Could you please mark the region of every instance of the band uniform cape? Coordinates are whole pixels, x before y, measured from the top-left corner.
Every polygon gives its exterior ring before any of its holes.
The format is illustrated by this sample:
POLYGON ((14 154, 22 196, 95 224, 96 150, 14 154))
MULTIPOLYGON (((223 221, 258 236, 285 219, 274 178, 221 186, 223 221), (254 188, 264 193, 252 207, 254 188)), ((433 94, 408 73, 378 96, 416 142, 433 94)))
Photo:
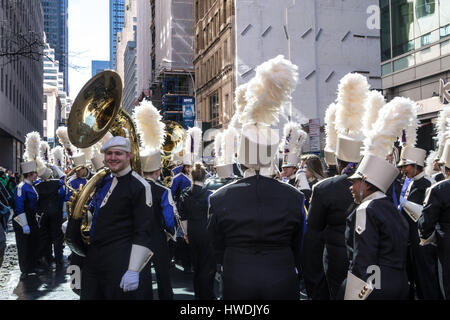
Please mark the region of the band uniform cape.
POLYGON ((153 210, 152 190, 149 184, 129 167, 114 176, 105 176, 90 203, 90 210, 93 215, 90 233, 90 240, 83 270, 81 299, 103 299, 152 298, 151 281, 145 281, 150 273, 148 262, 139 274, 139 288, 135 291, 124 293, 119 285, 122 277, 129 268, 130 254, 135 245, 151 250, 151 243, 153 230, 158 227, 153 210))
POLYGON ((215 250, 216 262, 223 265, 224 271, 223 295, 224 299, 298 299, 298 282, 295 268, 300 271, 300 250, 303 231, 303 218, 302 211, 303 195, 293 187, 287 184, 260 175, 256 175, 236 181, 217 190, 210 198, 209 214, 210 218, 208 229, 215 250))

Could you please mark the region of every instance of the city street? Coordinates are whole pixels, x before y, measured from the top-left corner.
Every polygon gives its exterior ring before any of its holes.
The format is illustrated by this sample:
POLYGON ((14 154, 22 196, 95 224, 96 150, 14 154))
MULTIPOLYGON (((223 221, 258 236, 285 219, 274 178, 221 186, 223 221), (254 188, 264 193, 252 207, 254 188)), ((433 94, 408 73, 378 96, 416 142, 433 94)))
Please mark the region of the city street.
MULTIPOLYGON (((31 275, 26 280, 20 280, 20 271, 18 263, 16 246, 15 241, 15 235, 10 222, 10 232, 7 233, 7 247, 3 264, 0 269, 0 300, 78 300, 79 296, 70 288, 70 274, 66 273, 66 270, 53 270, 31 275)), ((179 300, 193 300, 194 296, 192 284, 192 274, 184 274, 180 266, 176 265, 170 269, 174 295, 174 299, 179 300)), ((154 299, 157 299, 158 295, 155 275, 153 271, 153 289, 154 299)), ((64 250, 65 258, 70 254, 70 249, 66 246, 64 250)))

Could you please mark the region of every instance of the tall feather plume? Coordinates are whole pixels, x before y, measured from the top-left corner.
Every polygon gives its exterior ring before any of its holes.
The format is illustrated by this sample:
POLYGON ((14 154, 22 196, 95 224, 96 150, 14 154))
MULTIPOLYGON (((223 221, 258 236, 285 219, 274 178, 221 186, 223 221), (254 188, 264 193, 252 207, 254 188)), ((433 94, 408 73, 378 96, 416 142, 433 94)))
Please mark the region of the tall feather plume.
POLYGON ((277 123, 279 119, 279 112, 283 103, 289 100, 292 91, 296 86, 298 79, 297 67, 281 55, 278 56, 263 63, 256 68, 256 75, 249 83, 245 94, 245 98, 247 104, 242 114, 243 124, 248 123, 267 125, 272 125, 277 123))
POLYGON ((222 131, 216 134, 214 141, 214 147, 215 159, 217 164, 223 164, 224 162, 224 151, 222 145, 222 143, 224 139, 224 132, 222 131))
POLYGON ((140 141, 141 147, 147 150, 151 150, 160 149, 164 142, 165 134, 165 124, 161 121, 162 117, 157 109, 153 105, 151 101, 143 100, 135 109, 133 116, 135 120, 137 131, 140 136, 140 141))
POLYGON ((370 85, 368 83, 366 77, 356 73, 350 73, 341 78, 338 88, 338 96, 337 100, 338 104, 338 108, 336 114, 336 126, 338 133, 345 134, 352 137, 360 137, 363 135, 362 130, 362 120, 364 113, 364 104, 368 94, 370 85))
POLYGON ((35 160, 39 157, 40 151, 40 144, 41 140, 39 132, 34 131, 29 133, 26 136, 25 145, 24 160, 27 161, 31 161, 35 160))
POLYGON ((50 149, 49 144, 45 141, 41 141, 40 144, 40 156, 45 162, 49 162, 50 154, 50 149))
POLYGON ((438 148, 438 156, 440 157, 443 151, 445 144, 445 140, 449 137, 447 128, 449 119, 450 119, 450 106, 445 106, 439 113, 436 124, 435 129, 436 133, 436 137, 438 148))
POLYGON ((363 126, 364 130, 370 131, 373 125, 377 120, 380 109, 386 104, 384 97, 379 91, 373 90, 369 92, 365 105, 365 111, 363 119, 363 126))
POLYGON ((192 137, 193 145, 190 146, 190 150, 192 150, 194 157, 194 161, 200 161, 201 159, 202 136, 202 130, 197 127, 193 127, 188 129, 187 133, 192 137))
POLYGON ((239 125, 235 122, 245 123, 244 116, 244 110, 247 104, 247 101, 245 97, 246 92, 248 85, 248 83, 244 83, 236 88, 235 91, 235 97, 234 101, 235 105, 235 114, 233 115, 232 122, 234 127, 238 127, 235 125, 239 125))
POLYGON ((335 124, 336 118, 336 112, 338 107, 335 103, 331 103, 328 107, 325 113, 324 124, 325 122, 326 144, 326 149, 329 150, 334 150, 336 149, 337 139, 336 122, 335 124))
POLYGON ((64 159, 64 150, 62 146, 56 146, 56 147, 51 150, 53 151, 51 151, 54 162, 55 165, 59 167, 64 167, 65 162, 64 159))
POLYGON ((289 122, 284 125, 283 132, 283 137, 281 141, 282 152, 285 153, 298 153, 302 146, 298 146, 300 138, 300 133, 301 129, 299 128, 299 124, 298 124, 294 122, 289 122))
POLYGON ((364 154, 372 154, 384 159, 387 155, 391 153, 395 142, 402 134, 403 129, 408 126, 408 125, 416 115, 414 102, 407 98, 397 97, 381 108, 379 115, 371 130, 367 134, 366 138, 364 141, 364 154))
POLYGON ((236 130, 232 127, 228 127, 224 132, 223 135, 222 148, 224 156, 223 163, 226 164, 231 164, 234 162, 234 158, 236 151, 236 144, 237 134, 236 130))
POLYGON ((437 150, 431 150, 429 154, 425 161, 425 166, 424 170, 426 175, 431 176, 435 173, 434 168, 434 160, 436 159, 438 152, 437 150))
POLYGON ((62 126, 57 128, 56 132, 57 138, 58 136, 59 141, 64 147, 66 151, 69 156, 73 156, 76 152, 76 148, 74 147, 70 141, 67 130, 67 127, 62 126))
POLYGON ((403 140, 402 142, 402 146, 405 147, 415 147, 415 146, 417 142, 417 132, 419 124, 419 122, 417 118, 417 105, 411 99, 410 101, 413 106, 414 116, 410 119, 410 123, 408 125, 405 130, 405 134, 406 140, 403 144, 403 140))

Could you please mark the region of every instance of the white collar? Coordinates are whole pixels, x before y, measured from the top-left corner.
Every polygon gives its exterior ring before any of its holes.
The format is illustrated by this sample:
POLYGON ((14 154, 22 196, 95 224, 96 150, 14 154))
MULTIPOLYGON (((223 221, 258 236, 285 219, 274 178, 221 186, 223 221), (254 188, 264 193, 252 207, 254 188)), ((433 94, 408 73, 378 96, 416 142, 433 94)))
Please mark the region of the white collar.
MULTIPOLYGON (((245 170, 244 174, 244 178, 246 178, 251 177, 256 175, 256 173, 255 169, 251 168, 246 170, 245 170)), ((263 170, 263 174, 260 169, 259 175, 271 178, 271 177, 270 173, 269 175, 267 170, 263 170)), ((260 168, 263 169, 265 168, 260 168)))
POLYGON ((24 182, 32 186, 33 186, 33 184, 30 180, 26 179, 24 179, 24 182))
POLYGON ((424 177, 425 176, 425 172, 423 171, 414 177, 413 178, 414 181, 416 181, 424 177))
POLYGON ((129 166, 124 169, 116 173, 111 173, 116 177, 120 177, 124 176, 129 173, 132 169, 131 170, 131 165, 127 165, 129 166))
POLYGON ((381 191, 377 191, 375 192, 363 199, 361 203, 371 200, 381 199, 382 198, 387 196, 382 192, 381 191))
POLYGON ((195 185, 202 187, 204 186, 204 183, 199 181, 195 181, 194 184, 195 185))

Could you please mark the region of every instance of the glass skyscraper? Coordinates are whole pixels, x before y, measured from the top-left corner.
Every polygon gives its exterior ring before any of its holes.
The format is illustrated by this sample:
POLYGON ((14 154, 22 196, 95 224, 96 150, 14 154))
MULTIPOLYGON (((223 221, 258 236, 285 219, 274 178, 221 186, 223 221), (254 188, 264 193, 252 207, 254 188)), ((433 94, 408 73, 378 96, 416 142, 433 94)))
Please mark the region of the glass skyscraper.
POLYGON ((110 68, 115 71, 116 65, 115 61, 116 57, 116 41, 117 33, 121 31, 123 27, 124 23, 124 10, 125 0, 110 0, 110 68))
POLYGON ((65 92, 69 93, 68 80, 68 67, 69 69, 68 60, 68 0, 41 0, 44 17, 44 30, 46 34, 47 41, 51 47, 55 49, 55 59, 59 61, 60 65, 59 66, 60 70, 63 74, 63 87, 65 92))

